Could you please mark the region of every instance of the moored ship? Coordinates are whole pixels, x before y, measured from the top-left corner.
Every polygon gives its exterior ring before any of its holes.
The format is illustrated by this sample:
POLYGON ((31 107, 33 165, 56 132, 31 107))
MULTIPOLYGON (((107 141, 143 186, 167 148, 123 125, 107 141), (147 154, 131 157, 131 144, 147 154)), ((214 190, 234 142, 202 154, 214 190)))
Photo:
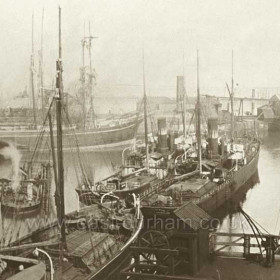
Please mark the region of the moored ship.
MULTIPOLYGON (((144 215, 150 217, 156 214, 166 214, 172 212, 185 203, 191 201, 198 205, 207 212, 211 213, 221 206, 225 201, 230 200, 235 193, 257 172, 260 148, 260 141, 254 135, 250 135, 240 138, 234 138, 235 133, 234 114, 231 114, 231 138, 218 138, 218 118, 208 118, 208 134, 207 145, 205 149, 202 148, 202 142, 200 128, 201 124, 200 119, 200 100, 199 77, 199 69, 198 67, 197 92, 197 106, 196 110, 197 118, 197 139, 198 169, 199 173, 190 178, 177 181, 171 179, 170 187, 162 189, 161 192, 148 197, 142 201, 142 208, 144 215)), ((234 94, 233 83, 233 76, 232 79, 232 87, 231 91, 228 89, 231 99, 231 108, 233 113, 233 98, 234 94)))
MULTIPOLYGON (((71 119, 72 123, 64 127, 65 136, 63 140, 64 149, 69 151, 73 141, 74 136, 79 145, 80 150, 91 151, 96 151, 121 149, 131 145, 135 141, 138 128, 142 120, 137 111, 132 111, 116 115, 109 114, 105 116, 97 115, 93 104, 95 79, 95 71, 92 67, 91 56, 91 48, 93 37, 89 32, 89 36, 83 38, 82 43, 83 61, 80 70, 80 86, 76 97, 64 92, 64 101, 63 110, 67 116, 71 119), (89 53, 89 65, 85 65, 85 47, 89 53)), ((25 91, 8 104, 8 108, 4 107, 0 109, 0 139, 12 143, 21 150, 32 151, 35 145, 38 134, 42 133, 49 138, 49 130, 43 131, 47 119, 45 117, 53 96, 55 95, 55 90, 44 87, 43 72, 43 58, 42 54, 43 42, 41 42, 41 47, 39 59, 39 82, 38 97, 35 87, 34 49, 32 36, 32 47, 30 73, 30 87, 29 94, 25 91), (14 107, 9 107, 12 102, 19 103, 14 107)), ((33 35, 33 19, 32 21, 32 33, 33 35)), ((54 134, 56 137, 56 132, 54 129, 54 134)))
POLYGON ((200 130, 200 94, 198 85, 198 91, 196 115, 199 125, 197 125, 197 140, 192 144, 180 150, 181 143, 171 133, 167 133, 165 119, 159 119, 157 145, 150 147, 151 153, 147 153, 149 148, 143 148, 139 151, 131 152, 124 162, 122 171, 90 187, 76 189, 82 202, 86 204, 91 204, 98 193, 109 191, 118 197, 125 198, 133 194, 138 195, 142 201, 142 207, 144 215, 150 212, 151 216, 156 211, 174 210, 181 204, 191 200, 208 212, 212 212, 232 197, 234 193, 252 177, 257 171, 260 147, 260 141, 256 139, 254 134, 239 138, 234 138, 234 118, 232 114, 232 137, 228 139, 218 135, 218 118, 208 118, 208 138, 203 141, 200 130))
MULTIPOLYGON (((63 148, 62 110, 63 106, 62 95, 63 95, 62 86, 62 74, 61 47, 57 64, 57 95, 51 104, 56 105, 57 148, 55 148, 50 117, 50 138, 53 164, 54 178, 56 188, 55 193, 55 202, 57 210, 57 220, 46 214, 45 219, 40 216, 40 223, 33 226, 28 233, 20 236, 20 228, 10 232, 10 236, 4 236, 1 240, 1 253, 8 255, 16 253, 19 258, 25 257, 34 258, 34 249, 37 256, 42 254, 47 256, 44 261, 50 263, 49 279, 90 279, 95 280, 112 279, 116 279, 116 272, 120 271, 123 267, 129 264, 131 260, 131 255, 128 251, 129 246, 139 234, 143 220, 140 209, 139 201, 135 199, 133 207, 127 207, 123 201, 118 199, 113 203, 103 203, 102 200, 98 203, 89 207, 83 208, 65 215, 63 148)), ((40 273, 32 276, 34 280, 46 278, 44 269, 40 269, 40 273)), ((61 26, 61 11, 59 7, 59 26, 61 26)), ((59 42, 61 42, 61 28, 59 34, 59 42)), ((22 276, 18 273, 18 278, 10 278, 13 279, 18 279, 22 276)), ((54 110, 54 106, 50 107, 54 110)), ((7 230, 4 234, 8 234, 7 230)))
MULTIPOLYGON (((80 150, 95 151, 99 151, 105 149, 121 149, 132 144, 135 140, 137 129, 142 120, 136 115, 131 115, 133 116, 118 119, 117 121, 112 121, 98 127, 85 129, 79 128, 75 126, 65 128, 64 149, 69 150, 72 144, 74 135, 75 135, 80 146, 80 150)), ((31 151, 34 147, 39 133, 42 132, 40 128, 34 130, 34 125, 25 126, 27 125, 14 124, 8 127, 1 126, 0 133, 0 137, 2 141, 12 142, 15 146, 21 150, 31 151)), ((49 131, 45 131, 44 136, 49 138, 49 131)))

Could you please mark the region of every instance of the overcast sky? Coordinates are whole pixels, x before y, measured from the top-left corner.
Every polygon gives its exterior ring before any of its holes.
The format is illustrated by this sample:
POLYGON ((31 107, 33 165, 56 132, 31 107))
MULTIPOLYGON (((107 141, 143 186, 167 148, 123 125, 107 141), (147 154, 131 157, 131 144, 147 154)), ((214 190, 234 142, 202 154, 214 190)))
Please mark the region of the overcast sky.
MULTIPOLYGON (((45 9, 44 40, 44 62, 45 82, 50 85, 55 73, 55 61, 57 57, 58 27, 58 3, 62 9, 62 34, 64 71, 63 75, 66 89, 76 83, 79 77, 79 68, 81 64, 81 43, 84 22, 91 21, 92 35, 99 37, 94 41, 93 60, 97 74, 98 94, 121 93, 140 95, 142 91, 140 86, 142 82, 142 45, 144 41, 147 86, 151 95, 163 95, 175 96, 176 75, 182 75, 184 63, 186 83, 189 92, 193 91, 196 81, 196 49, 200 51, 200 74, 203 93, 216 91, 223 92, 226 81, 231 82, 231 50, 234 49, 234 77, 240 91, 254 87, 278 87, 280 82, 280 1, 238 0, 233 1, 221 0, 202 1, 178 0, 76 0, 54 1, 0 0, 0 47, 0 92, 13 94, 24 89, 29 82, 29 71, 31 48, 31 16, 34 11, 35 28, 35 51, 39 51, 42 9, 45 9), (185 58, 183 64, 183 52, 185 58)), ((38 61, 36 56, 36 67, 38 61)))

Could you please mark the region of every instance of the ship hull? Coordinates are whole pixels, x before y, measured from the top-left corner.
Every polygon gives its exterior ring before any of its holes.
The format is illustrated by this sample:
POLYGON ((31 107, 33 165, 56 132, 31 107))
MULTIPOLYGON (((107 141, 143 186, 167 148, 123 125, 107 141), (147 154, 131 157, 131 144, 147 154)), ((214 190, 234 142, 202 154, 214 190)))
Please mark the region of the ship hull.
MULTIPOLYGON (((207 198, 197 203, 202 209, 209 213, 212 213, 221 206, 227 201, 231 199, 236 192, 247 182, 251 179, 252 176, 256 173, 258 169, 258 164, 260 148, 252 159, 247 165, 235 172, 231 180, 222 188, 218 191, 215 192, 207 198)), ((213 189, 215 188, 214 183, 210 182, 209 184, 213 184, 213 189)))
POLYGON ((131 264, 132 258, 132 254, 128 247, 126 249, 122 251, 109 263, 105 266, 96 274, 85 279, 90 280, 117 280, 121 279, 120 272, 123 269, 131 264))
MULTIPOLYGON (((200 206, 203 210, 210 214, 214 213, 217 209, 223 205, 233 197, 242 187, 247 182, 254 176, 258 169, 258 164, 260 149, 260 143, 258 149, 258 150, 247 164, 234 173, 230 181, 226 182, 217 189, 217 185, 212 182, 207 183, 204 187, 209 191, 203 197, 193 199, 193 202, 200 206)), ((179 207, 175 206, 166 207, 168 206, 159 207, 147 206, 142 206, 141 210, 145 219, 149 219, 151 218, 170 215, 179 207)))
POLYGON ((40 212, 41 206, 41 202, 39 202, 32 205, 21 206, 5 204, 6 203, 1 203, 1 213, 2 213, 6 216, 13 216, 18 215, 16 216, 22 215, 26 216, 33 215, 40 212))
MULTIPOLYGON (((135 138, 137 130, 141 120, 134 120, 125 124, 112 127, 99 128, 86 130, 71 129, 65 128, 63 131, 63 146, 65 151, 69 151, 73 149, 74 146, 79 145, 79 149, 83 151, 97 151, 122 149, 122 148, 132 144, 135 138)), ((25 150, 28 151, 33 150, 38 138, 39 130, 12 130, 10 131, 6 130, 4 131, 0 131, 0 139, 3 141, 11 142, 21 150, 25 150)), ((44 134, 45 137, 49 137, 49 132, 46 131, 44 134)), ((44 150, 48 150, 50 148, 40 148, 44 150)))

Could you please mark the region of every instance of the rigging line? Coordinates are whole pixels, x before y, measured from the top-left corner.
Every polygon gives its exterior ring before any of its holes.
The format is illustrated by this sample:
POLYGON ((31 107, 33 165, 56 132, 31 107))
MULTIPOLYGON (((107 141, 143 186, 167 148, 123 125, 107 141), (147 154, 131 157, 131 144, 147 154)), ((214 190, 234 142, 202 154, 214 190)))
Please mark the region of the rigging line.
POLYGON ((195 111, 193 111, 192 117, 191 117, 188 128, 187 133, 187 135, 189 135, 192 123, 194 120, 195 115, 195 111))
MULTIPOLYGON (((155 125, 156 127, 154 117, 152 114, 148 114, 150 119, 151 127, 151 131, 154 142, 155 140, 155 125)), ((151 112, 152 112, 150 104, 147 102, 148 111, 151 112)))
POLYGON ((250 218, 253 222, 254 220, 254 224, 255 223, 263 229, 266 233, 270 234, 266 229, 255 220, 250 216, 247 214, 250 218))
MULTIPOLYGON (((101 146, 97 144, 98 150, 100 153, 101 151, 101 155, 103 160, 106 165, 108 171, 111 172, 111 170, 110 166, 111 166, 113 165, 109 165, 108 162, 108 161, 104 154, 104 150, 100 147, 101 146)), ((105 140, 101 132, 101 136, 103 143, 107 143, 103 140, 105 140)))
MULTIPOLYGON (((78 182, 78 184, 80 184, 80 180, 78 175, 78 171, 76 165, 77 164, 73 164, 75 172, 76 177, 78 182)), ((76 161, 74 148, 71 148, 71 153, 70 153, 72 157, 73 162, 75 163, 75 161, 76 161)), ((80 167, 79 163, 78 164, 80 167)))
POLYGON ((76 146, 78 157, 80 161, 81 169, 82 172, 84 177, 88 184, 89 186, 89 182, 87 177, 83 166, 82 165, 80 154, 80 152, 78 140, 74 130, 67 114, 66 111, 65 107, 63 107, 63 110, 65 114, 66 118, 67 121, 70 127, 70 130, 72 130, 74 137, 74 139, 76 146))
POLYGON ((260 234, 258 235, 263 235, 263 233, 261 233, 257 226, 255 224, 253 219, 242 209, 241 208, 241 213, 245 216, 247 220, 249 219, 254 227, 255 227, 256 231, 260 234))
POLYGON ((258 232, 259 236, 263 242, 263 235, 256 226, 253 222, 249 215, 242 209, 240 209, 240 211, 244 216, 247 220, 251 228, 252 229, 255 236, 256 240, 258 244, 259 249, 262 256, 262 260, 263 259, 263 255, 260 243, 259 242, 258 238, 255 233, 254 228, 254 226, 257 232, 258 232))
POLYGON ((134 134, 133 132, 134 138, 136 138, 138 125, 138 122, 140 122, 139 118, 141 118, 140 114, 142 105, 143 104, 143 100, 142 98, 138 111, 137 109, 136 120, 134 130, 134 134))
MULTIPOLYGON (((4 232, 2 234, 1 241, 1 245, 3 240, 4 245, 5 247, 5 240, 6 242, 5 238, 9 230, 13 223, 11 221, 11 224, 10 222, 6 228, 4 228, 4 232)), ((6 212, 7 214, 7 211, 6 212)), ((4 216, 5 218, 5 215, 4 216)))
MULTIPOLYGON (((37 149, 37 148, 39 144, 40 137, 42 137, 45 131, 43 129, 45 127, 47 119, 48 119, 48 114, 49 114, 51 109, 54 102, 54 97, 53 97, 47 113, 44 120, 43 125, 42 131, 41 132, 38 138, 37 142, 35 146, 35 148, 31 157, 31 159, 29 163, 31 164, 32 163, 36 153, 37 149)), ((28 168, 28 172, 30 167, 30 165, 28 168)))
MULTIPOLYGON (((76 152, 72 146, 73 145, 74 147, 75 144, 73 139, 71 142, 71 138, 67 138, 67 143, 70 147, 70 151, 72 152, 70 152, 72 159, 74 163, 73 166, 74 164, 74 166, 76 177, 78 181, 79 184, 78 172, 76 167, 76 160, 75 156, 76 152), (74 145, 73 144, 74 142, 74 145)), ((79 161, 77 164, 81 167, 79 163, 79 161)))
POLYGON ((243 216, 244 215, 246 219, 253 232, 253 233, 258 244, 258 246, 263 260, 263 254, 260 243, 254 229, 253 225, 251 223, 250 219, 247 219, 247 217, 245 215, 247 214, 243 215, 245 214, 242 212, 243 216))

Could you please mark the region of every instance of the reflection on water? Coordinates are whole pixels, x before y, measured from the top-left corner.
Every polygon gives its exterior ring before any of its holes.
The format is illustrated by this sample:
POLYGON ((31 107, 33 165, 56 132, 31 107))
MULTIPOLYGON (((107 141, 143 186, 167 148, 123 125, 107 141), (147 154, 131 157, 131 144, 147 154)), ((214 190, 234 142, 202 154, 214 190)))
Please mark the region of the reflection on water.
MULTIPOLYGON (((65 189, 65 201, 66 213, 77 209, 78 205, 78 198, 75 191, 78 183, 82 183, 81 168, 80 166, 82 161, 83 165, 95 180, 101 180, 114 172, 117 167, 121 165, 121 152, 119 151, 114 152, 110 151, 111 152, 84 153, 80 155, 77 153, 64 153, 64 167, 65 189)), ((37 228, 52 222, 56 217, 54 198, 55 187, 53 178, 51 194, 52 192, 50 212, 47 216, 45 212, 38 215, 29 217, 18 217, 20 216, 7 217, 5 213, 1 213, 0 228, 1 233, 0 244, 3 246, 37 228)), ((0 175, 7 178, 11 177, 11 162, 4 162, 0 163, 0 175)), ((29 155, 23 155, 23 159, 27 159, 29 155)))
MULTIPOLYGON (((271 233, 278 234, 280 229, 280 146, 280 134, 271 134, 268 136, 263 137, 263 142, 260 155, 258 173, 236 194, 232 200, 228 202, 221 208, 216 211, 215 215, 221 222, 217 225, 218 231, 229 232, 229 231, 236 232, 251 231, 240 214, 236 212, 239 203, 245 211, 260 224, 271 233), (231 216, 231 229, 229 229, 230 221, 229 216, 231 216)), ((108 176, 113 172, 115 167, 121 165, 121 151, 115 152, 83 153, 82 156, 84 164, 89 165, 95 180, 99 180, 108 176)), ((78 200, 75 191, 79 177, 77 174, 79 170, 79 155, 75 153, 64 154, 65 170, 65 185, 66 207, 66 213, 76 209, 78 200)), ((22 219, 18 217, 10 218, 5 218, 1 220, 1 226, 2 238, 7 235, 5 242, 7 242, 33 229, 46 217, 43 212, 40 216, 22 219)), ((0 172, 1 175, 8 170, 7 165, 1 165, 0 172)), ((54 200, 52 196, 52 218, 56 217, 54 216, 54 200)), ((52 186, 52 193, 54 193, 54 183, 52 186)))
MULTIPOLYGON (((113 173, 117 167, 121 165, 121 151, 111 152, 88 153, 84 153, 81 155, 83 164, 90 167, 86 169, 88 173, 92 173, 92 175, 96 181, 101 180, 107 177, 113 173)), ((76 154, 65 154, 64 158, 65 166, 64 164, 65 172, 65 188, 66 202, 65 206, 66 208, 66 212, 75 211, 77 207, 78 199, 75 190, 77 186, 78 180, 81 180, 81 177, 78 171, 79 161, 76 154)))
POLYGON ((253 189, 256 185, 260 183, 258 170, 249 180, 249 181, 240 188, 239 189, 230 200, 227 201, 211 215, 215 218, 214 222, 215 220, 214 228, 218 227, 220 223, 224 221, 224 219, 226 219, 228 215, 233 215, 239 212, 239 208, 243 206, 247 199, 248 193, 249 195, 249 190, 253 189))
POLYGON ((253 178, 256 184, 252 186, 252 182, 248 185, 243 187, 242 192, 238 194, 237 201, 227 203, 217 215, 221 217, 221 223, 218 227, 218 231, 225 232, 235 232, 239 233, 246 232, 251 232, 251 231, 243 216, 236 212, 236 204, 239 200, 244 211, 250 215, 255 220, 264 228, 269 232, 273 234, 278 234, 280 230, 280 171, 280 133, 274 133, 266 136, 262 139, 262 143, 258 168, 259 181, 253 178))

